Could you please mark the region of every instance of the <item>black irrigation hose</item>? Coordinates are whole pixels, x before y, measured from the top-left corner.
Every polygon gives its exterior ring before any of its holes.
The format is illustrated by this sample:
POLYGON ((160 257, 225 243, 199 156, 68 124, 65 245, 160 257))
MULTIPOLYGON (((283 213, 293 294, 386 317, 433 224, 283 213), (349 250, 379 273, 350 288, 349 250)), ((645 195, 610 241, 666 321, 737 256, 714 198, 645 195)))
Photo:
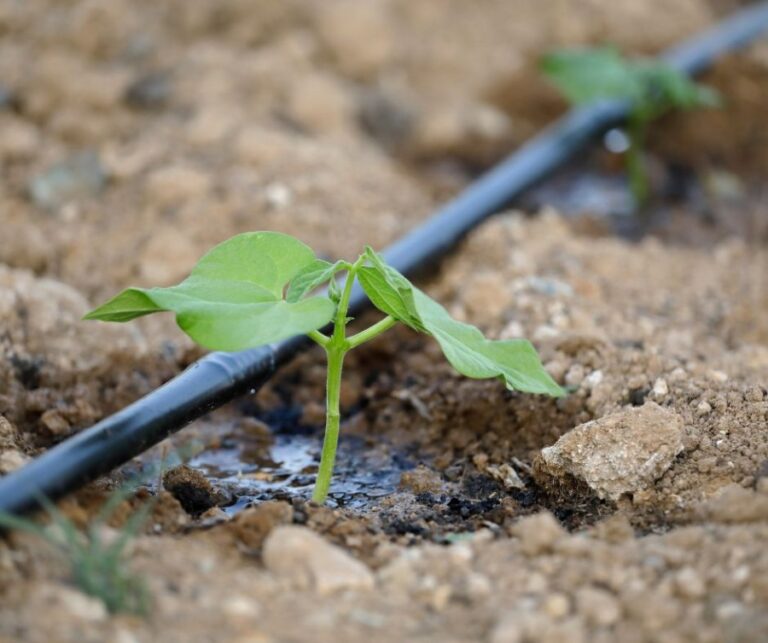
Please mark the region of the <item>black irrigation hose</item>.
MULTIPOLYGON (((309 343, 303 336, 274 345, 237 353, 213 353, 201 359, 175 378, 126 408, 54 447, 21 469, 0 480, 0 511, 20 513, 37 507, 39 497, 58 498, 120 465, 154 445, 195 419, 248 391, 254 391, 269 379, 277 367, 287 362, 309 343)), ((597 136, 626 117, 629 105, 623 101, 603 101, 572 111, 530 141, 466 189, 429 219, 384 252, 387 261, 405 274, 412 274, 445 254, 469 231, 561 165, 597 136)), ((662 58, 679 70, 691 74, 706 68, 719 56, 748 44, 768 28, 768 2, 761 2, 735 13, 712 29, 666 52, 662 58)), ((352 300, 352 312, 358 312, 365 307, 366 300, 358 289, 352 300)))

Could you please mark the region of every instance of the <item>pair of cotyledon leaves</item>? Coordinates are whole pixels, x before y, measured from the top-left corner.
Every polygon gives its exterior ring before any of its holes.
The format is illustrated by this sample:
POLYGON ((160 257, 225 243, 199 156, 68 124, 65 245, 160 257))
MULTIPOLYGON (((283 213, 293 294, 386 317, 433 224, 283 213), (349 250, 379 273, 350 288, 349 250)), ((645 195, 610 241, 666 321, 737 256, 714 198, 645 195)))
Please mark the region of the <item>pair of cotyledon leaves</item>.
MULTIPOLYGON (((200 259, 187 279, 174 287, 149 289, 129 288, 86 315, 86 319, 123 322, 158 311, 174 311, 179 327, 199 344, 209 349, 231 351, 257 347, 322 328, 334 318, 337 304, 327 295, 308 296, 346 266, 342 261, 333 264, 316 258, 311 248, 291 236, 274 232, 253 232, 238 235, 216 246, 200 259)), ((533 346, 526 340, 489 341, 477 328, 452 319, 443 307, 414 286, 371 249, 366 249, 366 266, 358 269, 357 276, 368 297, 377 308, 413 329, 433 336, 439 343, 447 359, 458 372, 473 378, 500 378, 510 389, 561 396, 564 392, 545 371, 533 346)))

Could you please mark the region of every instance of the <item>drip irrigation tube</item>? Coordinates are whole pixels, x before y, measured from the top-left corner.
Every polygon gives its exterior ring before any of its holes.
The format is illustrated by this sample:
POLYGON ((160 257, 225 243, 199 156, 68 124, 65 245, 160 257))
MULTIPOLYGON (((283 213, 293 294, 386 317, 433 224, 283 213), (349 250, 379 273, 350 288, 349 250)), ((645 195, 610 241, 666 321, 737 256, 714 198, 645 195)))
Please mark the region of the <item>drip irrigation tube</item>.
MULTIPOLYGON (((308 345, 309 341, 302 337, 288 340, 275 345, 234 353, 212 353, 195 363, 175 378, 124 409, 52 448, 21 469, 0 479, 0 511, 22 513, 37 507, 40 496, 56 499, 120 465, 154 445, 195 419, 248 391, 255 391, 283 364, 308 345)), ((469 231, 488 217, 508 205, 524 191, 556 169, 597 136, 626 117, 629 106, 626 101, 601 101, 569 112, 475 182, 421 225, 384 251, 385 259, 404 274, 412 274, 446 253, 469 231)), ((713 28, 665 52, 661 58, 680 71, 693 74, 709 66, 717 57, 748 44, 768 29, 768 2, 760 2, 734 14, 713 28)), ((365 307, 366 299, 358 288, 351 302, 351 310, 355 314, 365 307)))

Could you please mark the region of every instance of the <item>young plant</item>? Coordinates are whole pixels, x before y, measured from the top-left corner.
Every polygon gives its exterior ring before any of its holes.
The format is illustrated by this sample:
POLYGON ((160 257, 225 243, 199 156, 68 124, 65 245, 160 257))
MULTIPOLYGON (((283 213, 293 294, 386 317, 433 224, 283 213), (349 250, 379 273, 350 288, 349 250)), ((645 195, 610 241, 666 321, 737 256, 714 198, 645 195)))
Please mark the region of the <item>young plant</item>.
POLYGON ((649 124, 671 109, 689 109, 720 105, 719 95, 711 88, 695 83, 685 75, 661 61, 653 59, 626 59, 614 48, 602 47, 591 49, 573 49, 556 51, 544 57, 541 63, 541 70, 571 103, 580 104, 602 99, 626 99, 630 105, 627 127, 629 142, 626 158, 630 187, 636 206, 642 207, 649 197, 648 178, 643 160, 646 136, 649 124))
POLYGON ((340 424, 339 404, 342 368, 346 353, 400 323, 435 338, 449 361, 458 372, 473 378, 498 378, 511 390, 559 396, 564 393, 543 368, 534 347, 526 340, 489 341, 475 327, 453 320, 444 308, 417 288, 369 247, 355 262, 339 261, 331 263, 316 258, 311 248, 289 235, 272 232, 254 232, 237 235, 213 248, 194 267, 189 277, 176 286, 165 288, 129 288, 86 315, 85 319, 123 322, 158 311, 174 311, 178 326, 200 345, 213 350, 236 351, 264 345, 304 333, 327 351, 327 397, 325 436, 313 500, 322 504, 328 495, 334 464, 340 424), (352 335, 346 334, 350 296, 356 279, 375 307, 387 315, 369 328, 352 335), (332 321, 334 326, 329 336, 320 331, 332 321), (347 277, 340 286, 336 280, 343 271, 347 277), (327 283, 327 289, 317 295, 312 292, 327 283))
POLYGON ((83 532, 47 498, 41 497, 40 501, 51 521, 51 528, 47 528, 30 519, 0 512, 0 528, 27 532, 39 537, 47 542, 60 552, 68 564, 72 581, 81 591, 100 600, 111 613, 124 612, 145 615, 148 611, 148 594, 142 578, 135 575, 129 570, 125 558, 125 549, 145 521, 152 506, 151 502, 146 503, 129 517, 113 541, 105 541, 103 528, 121 503, 135 491, 135 487, 123 487, 112 493, 91 523, 83 532))

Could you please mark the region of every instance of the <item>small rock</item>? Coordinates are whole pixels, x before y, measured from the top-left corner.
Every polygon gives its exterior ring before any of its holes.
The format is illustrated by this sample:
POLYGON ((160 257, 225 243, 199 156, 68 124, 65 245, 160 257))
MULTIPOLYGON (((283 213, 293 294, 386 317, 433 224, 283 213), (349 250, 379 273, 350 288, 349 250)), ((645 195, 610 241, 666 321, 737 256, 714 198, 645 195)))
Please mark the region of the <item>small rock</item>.
POLYGON ((526 485, 521 479, 515 469, 507 463, 504 463, 500 465, 490 465, 485 468, 485 472, 495 479, 500 482, 508 489, 524 489, 526 485))
POLYGON ((12 115, 1 115, 0 120, 0 128, 4 132, 0 140, 0 157, 9 160, 19 160, 33 158, 40 148, 41 136, 37 127, 28 121, 12 115))
POLYGON ((569 387, 576 387, 580 386, 585 377, 585 368, 580 364, 574 364, 567 372, 565 376, 565 384, 569 387))
POLYGON ((617 599, 611 594, 605 590, 592 587, 584 587, 577 590, 576 597, 576 603, 578 612, 583 615, 588 623, 594 626, 610 627, 620 619, 621 613, 620 605, 617 599))
POLYGON ((707 590, 705 581, 697 571, 690 567, 685 567, 677 572, 674 577, 674 585, 678 594, 684 598, 691 599, 698 599, 704 596, 707 590))
POLYGON ((16 449, 10 449, 8 450, 0 451, 0 475, 5 475, 22 467, 32 459, 29 456, 16 449))
POLYGON ((95 622, 104 621, 108 615, 105 605, 99 600, 74 589, 62 586, 58 588, 57 594, 51 597, 51 601, 58 604, 66 613, 78 620, 82 621, 95 622))
POLYGON ((669 392, 669 388, 666 380, 662 378, 659 378, 654 382, 652 390, 653 394, 656 399, 661 399, 665 397, 669 392))
POLYGON ((677 414, 648 401, 641 407, 623 411, 580 425, 564 435, 553 446, 542 449, 535 472, 545 485, 549 476, 559 480, 569 475, 584 483, 599 497, 616 500, 624 494, 641 490, 649 486, 666 471, 683 448, 683 421, 677 414))
POLYGON ((596 370, 591 373, 585 378, 583 383, 586 389, 591 390, 602 383, 604 379, 604 374, 602 370, 596 370))
POLYGON ((152 72, 138 78, 127 87, 124 94, 124 99, 126 103, 132 107, 140 109, 158 109, 164 107, 167 103, 170 97, 171 89, 170 79, 168 73, 158 72, 152 72))
POLYGON ((701 401, 696 408, 696 412, 699 417, 704 416, 709 414, 712 410, 712 406, 706 401, 701 401))
POLYGON ((282 526, 272 531, 266 540, 263 551, 263 558, 266 568, 276 575, 285 577, 301 587, 313 587, 319 594, 326 595, 341 590, 371 590, 374 585, 374 576, 367 566, 352 557, 340 548, 329 543, 321 537, 307 528, 296 526, 282 526))
POLYGON ((248 597, 241 595, 235 595, 225 599, 221 604, 221 609, 223 613, 232 618, 254 618, 258 616, 260 612, 260 605, 248 597))
POLYGON ((90 151, 76 153, 65 160, 33 178, 30 182, 28 187, 31 198, 37 206, 48 209, 56 209, 72 201, 97 194, 103 189, 106 183, 106 175, 99 158, 95 152, 90 151))
POLYGON ((59 437, 68 436, 71 432, 71 425, 63 415, 56 409, 47 409, 42 415, 40 419, 41 424, 53 435, 59 437))
POLYGON ((19 434, 15 426, 3 416, 0 414, 0 449, 7 449, 16 448, 18 445, 19 434))
POLYGON ((545 613, 552 618, 557 619, 565 617, 570 611, 570 602, 567 596, 559 592, 555 592, 545 597, 542 606, 545 613))
POLYGON ((494 627, 490 636, 490 643, 520 643, 524 640, 525 630, 522 620, 519 614, 508 614, 500 619, 494 627))
POLYGON ((553 546, 567 534, 554 516, 548 512, 544 511, 534 515, 523 518, 512 527, 511 534, 519 538, 522 551, 529 556, 535 556, 552 550, 553 546))

